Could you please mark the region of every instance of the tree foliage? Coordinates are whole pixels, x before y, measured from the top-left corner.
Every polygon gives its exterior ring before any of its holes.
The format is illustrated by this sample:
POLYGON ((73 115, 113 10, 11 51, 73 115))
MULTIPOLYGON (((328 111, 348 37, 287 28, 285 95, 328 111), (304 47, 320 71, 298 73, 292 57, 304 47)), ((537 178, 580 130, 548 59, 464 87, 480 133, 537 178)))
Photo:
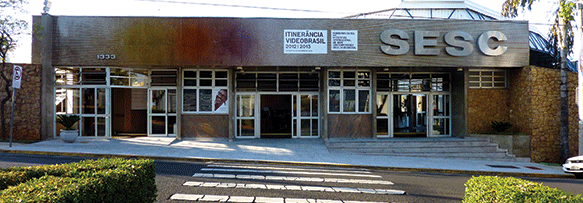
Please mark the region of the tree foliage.
MULTIPOLYGON (((558 0, 553 12, 552 13, 554 18, 552 21, 553 23, 549 31, 549 42, 552 49, 557 51, 551 52, 556 61, 555 65, 559 66, 560 56, 559 51, 561 48, 565 48, 568 54, 572 54, 574 34, 572 23, 574 23, 575 7, 575 3, 563 0, 558 0), (566 34, 561 31, 561 25, 565 26, 566 34), (564 37, 566 39, 564 46, 561 43, 564 37)), ((531 10, 533 3, 537 0, 505 0, 502 7, 502 16, 512 18, 517 17, 520 9, 525 9, 531 10)))
POLYGON ((19 19, 16 14, 26 13, 26 5, 29 3, 25 0, 0 0, 0 59, 2 63, 5 63, 8 52, 12 51, 16 47, 17 43, 17 36, 23 34, 26 30, 28 26, 27 20, 19 19))

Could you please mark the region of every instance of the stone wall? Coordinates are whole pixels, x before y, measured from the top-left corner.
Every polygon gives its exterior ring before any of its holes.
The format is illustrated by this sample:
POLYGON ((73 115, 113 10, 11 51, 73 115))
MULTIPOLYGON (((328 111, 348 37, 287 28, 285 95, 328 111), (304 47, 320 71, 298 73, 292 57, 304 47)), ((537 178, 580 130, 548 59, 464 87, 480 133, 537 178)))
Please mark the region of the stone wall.
POLYGON ((495 121, 510 122, 509 113, 509 91, 506 89, 468 89, 468 130, 469 134, 484 133, 492 132, 491 125, 491 121, 495 121))
MULTIPOLYGON (((16 91, 13 137, 14 141, 23 140, 41 140, 41 135, 40 131, 41 127, 40 93, 41 83, 41 66, 33 64, 7 64, 5 70, 6 75, 10 80, 12 77, 12 73, 13 65, 18 65, 23 67, 23 71, 21 83, 21 88, 16 91)), ((11 106, 11 99, 5 105, 5 127, 6 137, 1 137, 4 139, 8 139, 10 130, 11 106)), ((6 96, 4 89, 6 85, 3 80, 0 80, 0 100, 6 96)))
MULTIPOLYGON (((532 136, 531 140, 532 146, 532 153, 531 157, 534 162, 560 162, 559 158, 560 144, 559 140, 560 134, 560 94, 559 90, 560 84, 560 71, 555 69, 551 69, 532 67, 527 67, 530 69, 531 85, 531 102, 532 136)), ((576 96, 575 92, 577 83, 577 75, 574 73, 569 73, 569 140, 570 154, 574 155, 578 154, 578 111, 576 103, 576 96)))
MULTIPOLYGON (((519 69, 508 70, 509 89, 468 89, 468 128, 470 134, 477 133, 491 132, 490 121, 503 121, 512 123, 513 127, 508 131, 516 133, 531 135, 531 158, 533 162, 559 162, 560 103, 559 89, 560 83, 560 70, 530 66, 519 69)), ((578 111, 575 99, 575 93, 577 82, 577 77, 576 73, 569 73, 569 132, 570 136, 569 140, 570 154, 574 155, 578 153, 578 111)))

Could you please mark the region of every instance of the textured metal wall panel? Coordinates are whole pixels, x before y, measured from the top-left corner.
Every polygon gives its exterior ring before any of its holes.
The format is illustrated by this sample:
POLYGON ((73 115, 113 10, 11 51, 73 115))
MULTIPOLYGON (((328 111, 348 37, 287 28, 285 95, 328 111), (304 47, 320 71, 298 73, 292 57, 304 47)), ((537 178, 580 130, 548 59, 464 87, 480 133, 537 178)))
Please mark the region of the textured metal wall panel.
POLYGON ((107 65, 130 66, 180 66, 193 65, 216 66, 309 66, 412 67, 520 67, 528 65, 528 26, 526 22, 506 21, 430 20, 342 19, 291 19, 227 18, 183 18, 161 17, 86 17, 56 16, 53 56, 54 65, 107 65), (476 47, 471 55, 463 57, 453 57, 446 54, 444 49, 447 45, 443 41, 443 36, 448 32, 455 30, 471 33, 474 45, 479 35, 486 31, 499 31, 505 34, 508 40, 502 43, 490 42, 509 47, 504 55, 493 57, 482 54, 476 47), (289 29, 308 30, 328 30, 328 54, 285 54, 283 50, 284 31, 289 29), (399 29, 409 33, 410 51, 404 55, 388 56, 381 51, 380 33, 387 29, 399 29), (422 56, 414 55, 414 47, 413 31, 438 31, 437 47, 441 52, 436 56, 422 56), (330 51, 330 34, 331 30, 358 30, 358 51, 330 51), (116 59, 99 59, 98 55, 114 55, 116 59))

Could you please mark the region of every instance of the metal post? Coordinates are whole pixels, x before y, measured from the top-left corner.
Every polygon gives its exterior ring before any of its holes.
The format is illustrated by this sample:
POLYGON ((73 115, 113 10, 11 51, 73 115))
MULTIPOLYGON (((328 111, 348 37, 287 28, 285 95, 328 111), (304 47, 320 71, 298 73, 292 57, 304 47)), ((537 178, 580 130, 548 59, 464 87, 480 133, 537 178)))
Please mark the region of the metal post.
POLYGON ((13 88, 12 93, 12 103, 11 112, 10 129, 10 136, 9 146, 11 149, 12 145, 13 132, 14 118, 15 100, 16 89, 14 88, 13 88))

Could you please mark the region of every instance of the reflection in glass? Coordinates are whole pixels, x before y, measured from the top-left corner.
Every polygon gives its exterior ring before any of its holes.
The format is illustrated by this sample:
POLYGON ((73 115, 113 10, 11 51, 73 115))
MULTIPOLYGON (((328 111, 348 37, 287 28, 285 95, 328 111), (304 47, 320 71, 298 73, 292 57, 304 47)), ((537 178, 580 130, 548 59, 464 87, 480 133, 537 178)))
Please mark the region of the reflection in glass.
POLYGON ((369 98, 370 98, 370 94, 369 90, 361 90, 357 91, 359 92, 359 112, 368 112, 369 110, 370 103, 369 98))
POLYGON ((97 117, 97 134, 98 132, 97 136, 105 136, 106 134, 105 130, 106 126, 105 121, 105 117, 97 117))
POLYGON ((166 134, 165 127, 166 129, 166 117, 164 116, 152 116, 151 119, 151 130, 150 134, 166 134))
POLYGON ((387 135, 389 134, 388 127, 388 118, 378 118, 377 121, 377 135, 387 135))
POLYGON ((449 95, 433 95, 433 116, 449 116, 450 108, 449 110, 450 102, 449 95))
POLYGON ((310 119, 301 119, 301 136, 310 136, 310 129, 311 131, 310 124, 310 119))
POLYGON ((67 114, 79 114, 79 94, 80 90, 77 88, 57 88, 55 94, 56 113, 67 114))
POLYGON ((449 135, 450 133, 450 128, 449 130, 450 123, 450 119, 448 118, 435 118, 437 119, 433 119, 433 135, 449 135))
POLYGON ((238 107, 237 116, 240 117, 254 117, 255 103, 255 95, 239 95, 237 98, 238 107))
POLYGON ((152 113, 165 113, 166 111, 166 97, 165 90, 152 90, 150 91, 151 97, 151 103, 150 108, 152 113))
POLYGON ((332 112, 340 112, 340 90, 329 90, 329 111, 332 112))
POLYGON ((94 114, 95 112, 95 89, 93 88, 85 88, 83 89, 82 90, 83 94, 82 105, 83 103, 82 110, 82 114, 94 114))
POLYGON ((177 100, 176 89, 169 89, 168 92, 168 113, 176 113, 176 106, 177 100))
POLYGON ((377 116, 388 116, 389 112, 389 104, 388 95, 377 95, 377 116))
POLYGON ((81 117, 81 122, 83 127, 82 132, 82 136, 95 136, 95 117, 81 117))
POLYGON ((301 95, 301 107, 300 109, 302 118, 303 117, 308 116, 309 118, 310 114, 310 99, 309 95, 301 95))
POLYGON ((97 114, 105 114, 106 104, 106 90, 102 88, 98 88, 100 89, 97 89, 97 114))
POLYGON ((318 115, 318 95, 312 95, 311 98, 312 96, 311 102, 312 100, 312 115, 310 116, 317 117, 318 115))
POLYGON ((239 136, 254 136, 254 120, 252 119, 242 119, 238 121, 240 121, 240 125, 237 126, 237 130, 240 132, 239 136))
POLYGON ((176 116, 168 116, 167 135, 168 134, 173 134, 177 133, 175 131, 177 126, 176 125, 176 116))
POLYGON ((184 92, 183 97, 183 111, 197 111, 197 90, 195 89, 184 89, 183 92, 184 92))
POLYGON ((355 112, 356 108, 355 110, 356 103, 355 105, 356 99, 356 94, 355 90, 344 90, 344 94, 343 109, 344 112, 355 112))
POLYGON ((199 92, 199 101, 198 99, 199 107, 199 111, 202 111, 211 112, 213 107, 212 102, 213 101, 212 94, 212 90, 210 89, 200 89, 199 92))
POLYGON ((312 121, 312 126, 311 135, 314 136, 318 136, 318 127, 319 127, 318 123, 318 119, 314 119, 310 120, 312 121))

